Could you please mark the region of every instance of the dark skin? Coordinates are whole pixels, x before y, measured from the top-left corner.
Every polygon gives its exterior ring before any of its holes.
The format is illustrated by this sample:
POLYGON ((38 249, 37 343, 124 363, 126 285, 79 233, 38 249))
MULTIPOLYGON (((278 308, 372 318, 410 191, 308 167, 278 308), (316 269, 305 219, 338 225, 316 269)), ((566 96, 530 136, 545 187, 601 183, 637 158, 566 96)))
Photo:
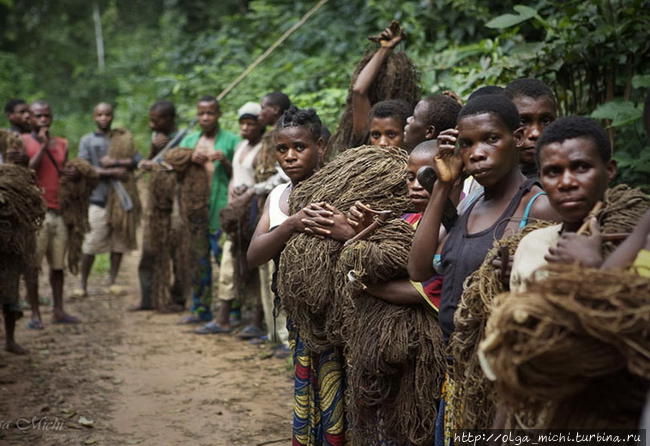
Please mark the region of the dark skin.
POLYGON ((435 127, 436 126, 427 123, 430 105, 425 100, 420 100, 416 105, 412 116, 407 118, 407 124, 404 129, 403 144, 407 149, 411 150, 423 141, 436 138, 438 132, 435 127))
POLYGON ((544 128, 554 121, 557 116, 556 106, 554 100, 546 96, 535 98, 520 95, 514 97, 512 101, 518 109, 520 117, 523 134, 520 146, 520 161, 523 170, 527 170, 531 171, 536 168, 535 155, 535 145, 544 128))
POLYGON ((138 168, 148 171, 152 169, 155 163, 151 159, 155 157, 170 141, 170 135, 174 133, 177 128, 174 116, 156 108, 152 108, 149 112, 149 117, 148 124, 150 129, 156 133, 151 143, 150 151, 148 159, 140 161, 138 168))
POLYGON ((606 189, 617 173, 615 161, 611 160, 604 163, 593 140, 584 136, 546 145, 540 150, 540 178, 551 204, 560 216, 563 224, 562 235, 556 247, 551 247, 545 258, 549 263, 566 263, 571 264, 577 261, 586 267, 599 267, 602 262, 600 251, 601 245, 600 232, 595 218, 590 223, 591 236, 580 235, 576 233, 596 203, 603 199, 606 189))
POLYGON ((402 147, 404 144, 404 137, 403 126, 399 119, 392 117, 381 118, 377 117, 370 118, 369 129, 369 144, 384 147, 388 147, 392 146, 397 147, 402 147))
MULTIPOLYGON (((44 156, 48 156, 44 152, 49 149, 51 137, 49 131, 51 125, 53 121, 53 115, 48 104, 36 103, 30 107, 32 121, 31 122, 34 137, 41 143, 41 147, 37 153, 29 162, 29 167, 35 170, 39 168, 44 156)), ((53 305, 53 322, 78 323, 78 319, 66 313, 63 308, 63 299, 64 271, 51 269, 49 276, 50 284, 52 289, 53 305)), ((32 319, 42 326, 38 294, 38 275, 37 271, 31 271, 25 274, 25 281, 27 292, 27 299, 31 307, 32 313, 32 319)), ((64 162, 62 174, 74 177, 78 175, 75 169, 70 166, 66 166, 64 162)))
MULTIPOLYGON (((249 153, 250 149, 260 141, 262 133, 262 125, 258 119, 249 118, 239 119, 240 133, 241 137, 247 140, 250 145, 246 147, 242 155, 242 159, 249 153)), ((254 190, 244 185, 238 185, 230 189, 231 200, 239 200, 243 203, 248 203, 254 195, 254 190)), ((230 328, 229 318, 231 309, 232 301, 222 301, 218 319, 219 326, 223 328, 230 328)), ((257 304, 254 315, 253 325, 260 329, 262 328, 262 323, 264 314, 261 300, 257 304)))
MULTIPOLYGON (((100 178, 109 179, 124 180, 128 178, 128 168, 132 168, 133 161, 129 158, 121 159, 115 159, 105 156, 100 161, 103 167, 95 167, 96 172, 99 174, 100 178)), ((93 119, 99 133, 108 134, 111 129, 113 118, 113 109, 111 105, 106 103, 98 103, 93 110, 93 119)), ((87 296, 87 285, 89 276, 95 259, 95 255, 83 254, 81 261, 81 273, 80 284, 82 292, 82 296, 87 296)), ((112 252, 110 255, 110 262, 109 285, 115 285, 122 259, 122 253, 112 252)))
POLYGON ((19 314, 14 312, 8 311, 3 311, 4 322, 5 336, 5 350, 8 352, 19 355, 24 355, 28 353, 28 351, 17 343, 15 339, 15 330, 16 322, 19 318, 19 314))
MULTIPOLYGON (((287 127, 274 132, 276 156, 281 167, 290 179, 292 184, 282 195, 280 201, 280 208, 285 214, 289 214, 288 199, 292 188, 300 182, 310 177, 320 165, 325 149, 322 139, 311 134, 307 127, 287 127)), ((291 236, 296 232, 305 232, 306 228, 304 220, 309 217, 320 216, 313 208, 323 206, 322 204, 308 206, 291 216, 270 233, 269 204, 267 200, 261 219, 257 226, 249 247, 247 255, 248 266, 253 267, 261 265, 278 256, 291 236)))
POLYGON ((606 269, 615 269, 617 268, 626 269, 630 267, 641 249, 650 250, 650 209, 643 216, 628 238, 602 263, 601 268, 606 269))
MULTIPOLYGON (((214 102, 202 102, 197 103, 197 117, 202 130, 202 134, 198 144, 204 144, 213 147, 217 135, 219 130, 219 120, 221 113, 218 103, 214 102)), ((198 164, 204 164, 209 161, 212 162, 219 161, 225 168, 229 177, 232 173, 232 166, 230 162, 221 150, 216 150, 208 155, 195 151, 192 156, 192 161, 198 164)))
MULTIPOLYGON (((477 233, 492 226, 503 213, 525 179, 519 169, 519 161, 517 147, 522 135, 520 130, 512 132, 499 117, 491 112, 475 115, 465 116, 458 122, 458 130, 451 129, 441 132, 438 137, 439 150, 434 159, 434 166, 437 176, 430 199, 421 221, 417 229, 409 257, 408 269, 411 280, 425 281, 436 273, 432 265, 434 253, 438 250, 440 241, 439 234, 445 204, 463 170, 474 177, 484 188, 484 194, 475 204, 468 219, 467 230, 469 234, 477 233), (459 147, 458 152, 455 147, 457 140, 459 147)), ((539 219, 557 221, 558 216, 543 196, 535 201, 529 217, 539 219)), ((517 231, 518 220, 523 214, 528 201, 541 189, 533 187, 531 191, 523 197, 511 220, 506 227, 505 233, 517 231)))
MULTIPOLYGON (((261 139, 263 127, 258 119, 246 118, 244 119, 240 119, 239 124, 241 137, 249 142, 249 145, 242 154, 242 158, 246 157, 249 152, 261 139)), ((254 196, 254 190, 249 188, 245 185, 234 185, 231 191, 231 196, 236 197, 246 195, 248 200, 254 196)))
POLYGON ((20 130, 20 133, 29 133, 31 130, 31 124, 30 126, 31 116, 30 109, 28 104, 17 104, 11 113, 7 113, 7 118, 11 125, 16 128, 20 130))
POLYGON ((282 112, 281 108, 277 105, 271 102, 268 97, 264 97, 260 104, 261 108, 260 113, 258 118, 263 127, 269 126, 274 126, 281 116, 282 112))
POLYGON ((352 108, 353 134, 356 139, 360 139, 364 137, 369 128, 368 117, 372 105, 368 96, 368 92, 386 59, 393 50, 405 37, 404 31, 397 26, 392 26, 383 30, 379 37, 380 48, 375 53, 368 63, 364 67, 359 74, 352 88, 352 108))

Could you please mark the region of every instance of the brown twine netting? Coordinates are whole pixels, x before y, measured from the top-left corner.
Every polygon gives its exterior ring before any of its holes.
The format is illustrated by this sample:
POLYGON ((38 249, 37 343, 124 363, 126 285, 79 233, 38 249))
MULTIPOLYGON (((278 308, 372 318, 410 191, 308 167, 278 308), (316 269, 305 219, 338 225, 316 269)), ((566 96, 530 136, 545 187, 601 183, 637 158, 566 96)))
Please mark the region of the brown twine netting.
POLYGON ((24 145, 23 141, 20 135, 10 130, 0 129, 0 155, 5 162, 7 162, 7 156, 8 152, 14 151, 25 152, 24 145))
POLYGON ((41 191, 37 186, 33 171, 21 166, 6 163, 0 165, 0 269, 18 271, 22 272, 35 266, 36 234, 43 220, 46 210, 41 191))
MULTIPOLYGON (((492 309, 494 297, 506 290, 500 279, 500 271, 495 270, 492 263, 502 246, 507 246, 511 259, 519 242, 523 236, 532 230, 549 224, 540 223, 540 225, 528 226, 519 234, 497 241, 494 246, 488 253, 481 267, 466 280, 463 294, 454 318, 455 328, 448 347, 453 360, 449 373, 455 384, 450 406, 453 408, 453 418, 456 427, 466 429, 490 428, 495 413, 494 396, 494 388, 491 382, 487 380, 481 370, 476 352, 485 331, 485 325, 492 309)), ((603 233, 625 233, 630 232, 650 205, 650 198, 638 189, 633 189, 625 185, 620 185, 606 190, 603 209, 597 215, 603 233)), ((609 255, 616 247, 615 242, 604 242, 603 247, 603 256, 609 255)))
MULTIPOLYGON (((111 227, 111 231, 124 241, 128 249, 137 249, 136 231, 141 219, 142 209, 135 176, 130 172, 127 179, 121 182, 130 197, 133 204, 133 209, 128 212, 125 211, 120 200, 113 187, 110 188, 106 207, 109 221, 111 227)), ((124 129, 113 129, 110 133, 110 141, 108 151, 108 156, 114 159, 118 159, 131 158, 136 155, 137 151, 135 147, 132 134, 128 131, 124 129)))
POLYGON ((346 407, 350 438, 353 444, 380 444, 387 440, 399 444, 428 445, 433 443, 437 410, 434 401, 439 399, 446 366, 443 337, 435 313, 425 305, 394 305, 364 293, 361 284, 384 283, 388 281, 408 278, 406 267, 415 230, 400 218, 384 224, 371 235, 367 241, 358 241, 343 249, 336 266, 335 286, 337 297, 334 304, 342 306, 343 320, 342 336, 345 340, 344 353, 346 360, 346 407), (353 271, 359 281, 349 282, 348 271, 353 271))
POLYGON ((536 420, 536 428, 637 428, 650 378, 650 281, 630 272, 618 270, 596 270, 564 265, 550 265, 528 285, 526 292, 501 295, 487 324, 486 339, 480 347, 497 379, 496 387, 501 403, 520 418, 536 420))
MULTIPOLYGON (((403 52, 391 52, 381 67, 375 80, 368 91, 368 96, 371 106, 383 100, 396 99, 402 99, 414 107, 419 98, 419 75, 413 61, 403 52)), ((359 140, 353 136, 352 107, 352 89, 359 74, 372 57, 375 51, 368 51, 356 67, 350 83, 345 109, 340 118, 336 131, 329 140, 327 153, 328 159, 332 159, 339 153, 351 147, 355 147, 366 142, 365 137, 359 140)))
POLYGON ((184 148, 175 148, 166 153, 164 161, 171 166, 177 174, 180 221, 172 224, 171 239, 171 245, 175 259, 174 264, 179 266, 175 272, 181 279, 180 283, 182 288, 197 271, 199 260, 196 251, 192 248, 197 245, 196 239, 207 236, 209 228, 208 208, 209 196, 209 186, 208 177, 205 170, 202 166, 191 161, 193 150, 184 148))
POLYGON ((82 246, 85 234, 90 230, 88 215, 89 200, 90 196, 99 183, 99 176, 93 166, 84 159, 77 158, 66 162, 66 168, 73 167, 78 174, 74 177, 62 175, 60 180, 59 201, 63 219, 68 231, 67 258, 68 267, 71 273, 77 275, 82 253, 82 246))
POLYGON ((151 301, 155 309, 165 312, 171 305, 170 287, 171 283, 171 264, 172 214, 177 185, 177 179, 174 171, 164 169, 156 166, 152 172, 148 187, 148 196, 143 233, 143 250, 153 255, 151 301))
MULTIPOLYGON (((304 234, 297 234, 290 239, 281 256, 278 277, 278 291, 287 314, 293 321, 308 347, 318 353, 333 345, 342 346, 341 332, 342 316, 339 305, 335 305, 334 288, 334 274, 342 243, 331 239, 321 239, 304 234)), ((359 199, 374 209, 391 210, 400 215, 408 208, 409 202, 406 196, 405 174, 407 157, 406 152, 397 148, 383 148, 375 146, 363 146, 343 152, 319 171, 296 187, 292 193, 289 201, 291 214, 314 202, 326 201, 345 213, 359 199)))
POLYGON ((237 294, 241 296, 245 295, 244 291, 248 283, 255 278, 253 273, 257 272, 257 269, 249 269, 246 260, 247 251, 257 223, 253 214, 254 208, 257 204, 255 198, 242 195, 230 200, 227 206, 220 211, 220 221, 222 230, 228 235, 231 242, 231 248, 234 270, 234 283, 237 290, 237 294))

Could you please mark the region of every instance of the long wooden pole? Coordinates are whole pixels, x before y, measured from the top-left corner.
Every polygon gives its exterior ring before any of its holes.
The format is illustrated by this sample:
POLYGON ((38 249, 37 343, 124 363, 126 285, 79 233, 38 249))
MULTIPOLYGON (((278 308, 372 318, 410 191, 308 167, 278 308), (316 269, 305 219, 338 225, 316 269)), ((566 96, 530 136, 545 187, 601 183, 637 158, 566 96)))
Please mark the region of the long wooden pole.
POLYGON ((99 71, 103 71, 105 66, 104 45, 103 34, 102 29, 101 18, 98 5, 96 2, 93 5, 93 18, 95 30, 96 43, 97 51, 98 67, 99 71))
POLYGON ((217 96, 218 101, 222 99, 229 93, 244 79, 262 62, 295 31, 300 27, 325 4, 330 0, 321 0, 313 7, 296 23, 290 28, 272 45, 252 63, 230 84, 217 96))

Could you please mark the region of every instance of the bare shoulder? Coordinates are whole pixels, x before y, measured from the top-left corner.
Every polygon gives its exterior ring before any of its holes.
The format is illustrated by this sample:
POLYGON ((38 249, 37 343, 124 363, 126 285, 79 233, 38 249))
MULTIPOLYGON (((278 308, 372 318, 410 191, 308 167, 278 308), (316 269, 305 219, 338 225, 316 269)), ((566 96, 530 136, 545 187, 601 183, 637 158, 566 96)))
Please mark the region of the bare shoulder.
MULTIPOLYGON (((531 208, 530 217, 536 219, 557 222, 561 222, 561 218, 557 211, 553 208, 547 195, 545 194, 537 196, 531 208)), ((536 187, 537 191, 531 191, 531 197, 528 199, 532 199, 535 195, 543 189, 536 187)))

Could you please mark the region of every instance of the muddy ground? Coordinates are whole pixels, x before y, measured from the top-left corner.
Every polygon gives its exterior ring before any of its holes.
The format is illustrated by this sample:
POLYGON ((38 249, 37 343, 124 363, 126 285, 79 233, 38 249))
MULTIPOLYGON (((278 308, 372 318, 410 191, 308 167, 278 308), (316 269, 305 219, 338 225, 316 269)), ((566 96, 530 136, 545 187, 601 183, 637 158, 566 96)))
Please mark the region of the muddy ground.
MULTIPOLYGON (((18 324, 17 341, 31 352, 26 356, 14 356, 0 350, 0 445, 33 445, 52 446, 75 445, 290 445, 292 380, 289 361, 270 357, 270 346, 255 346, 227 335, 194 336, 187 326, 176 325, 181 314, 160 314, 152 312, 130 312, 126 309, 139 300, 136 273, 138 253, 125 257, 119 283, 127 289, 126 295, 114 296, 99 285, 106 279, 99 274, 91 277, 91 295, 86 298, 66 300, 69 311, 83 319, 82 325, 50 325, 51 309, 44 307, 45 330, 28 330, 25 326, 29 312, 18 324)), ((74 290, 78 278, 67 277, 66 294, 74 290)), ((43 280, 40 293, 46 297, 51 293, 43 280)), ((4 346, 4 333, 0 337, 4 346)))

